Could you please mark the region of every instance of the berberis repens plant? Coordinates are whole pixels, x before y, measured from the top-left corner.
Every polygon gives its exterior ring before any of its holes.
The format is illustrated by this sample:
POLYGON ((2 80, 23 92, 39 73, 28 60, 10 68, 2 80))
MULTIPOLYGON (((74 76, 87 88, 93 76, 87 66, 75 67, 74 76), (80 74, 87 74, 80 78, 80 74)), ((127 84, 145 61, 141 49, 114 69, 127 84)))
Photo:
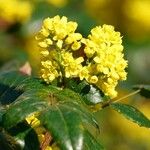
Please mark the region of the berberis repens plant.
MULTIPOLYGON (((105 107, 109 107, 124 115, 125 117, 138 124, 145 127, 150 128, 150 120, 144 116, 141 112, 132 106, 118 102, 124 99, 111 100, 117 96, 116 87, 119 81, 126 80, 127 74, 125 70, 128 63, 124 58, 121 33, 115 31, 113 26, 108 25, 98 26, 92 29, 87 38, 84 38, 80 33, 76 32, 77 26, 77 22, 68 21, 66 17, 55 16, 55 17, 45 19, 41 28, 35 37, 38 43, 41 59, 39 74, 39 78, 35 78, 31 76, 21 74, 19 71, 4 71, 0 73, 0 150, 15 150, 19 149, 30 150, 54 150, 58 149, 65 150, 99 150, 104 149, 98 136, 100 127, 95 118, 94 111, 102 111, 105 107)), ((133 87, 137 90, 126 96, 125 97, 138 93, 146 97, 150 97, 150 86, 140 86, 133 87)))

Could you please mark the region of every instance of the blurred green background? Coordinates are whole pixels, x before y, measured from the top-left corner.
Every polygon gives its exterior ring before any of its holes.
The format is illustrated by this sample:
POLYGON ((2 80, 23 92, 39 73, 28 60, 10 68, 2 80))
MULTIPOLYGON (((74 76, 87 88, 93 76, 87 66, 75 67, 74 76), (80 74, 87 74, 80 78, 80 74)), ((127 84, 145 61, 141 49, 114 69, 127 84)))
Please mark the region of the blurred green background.
MULTIPOLYGON (((37 44, 33 37, 40 28, 43 19, 47 17, 52 17, 56 15, 67 16, 69 20, 76 21, 78 22, 78 31, 86 37, 89 33, 91 29, 97 25, 109 24, 115 26, 115 30, 121 32, 123 39, 125 58, 129 61, 129 65, 127 69, 128 73, 128 80, 123 82, 118 86, 119 93, 120 93, 118 97, 122 96, 128 93, 134 84, 150 84, 150 0, 0 0, 0 60, 1 72, 3 68, 13 70, 13 68, 18 67, 18 68, 27 61, 29 61, 32 67, 34 76, 38 76, 38 70, 39 56, 37 44)), ((103 144, 107 150, 150 150, 150 130, 139 127, 133 123, 131 123, 114 112, 106 109, 96 114, 97 118, 99 119, 101 131, 100 136, 103 144)), ((125 101, 137 106, 143 113, 150 118, 150 101, 140 97, 134 97, 125 101)))

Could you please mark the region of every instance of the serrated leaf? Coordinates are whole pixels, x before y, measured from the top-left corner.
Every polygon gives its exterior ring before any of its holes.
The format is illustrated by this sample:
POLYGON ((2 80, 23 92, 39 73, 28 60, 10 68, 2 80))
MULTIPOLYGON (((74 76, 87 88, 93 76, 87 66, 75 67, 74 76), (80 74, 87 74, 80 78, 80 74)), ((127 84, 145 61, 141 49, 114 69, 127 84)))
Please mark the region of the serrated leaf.
POLYGON ((11 72, 13 73, 9 73, 1 74, 0 79, 1 86, 0 91, 0 101, 2 105, 6 105, 10 104, 6 112, 3 116, 2 118, 3 120, 3 126, 5 126, 5 128, 10 128, 14 126, 18 123, 22 121, 29 115, 35 112, 40 111, 44 109, 48 106, 49 101, 51 101, 51 99, 49 96, 50 92, 52 91, 56 91, 56 89, 51 86, 46 86, 40 83, 40 81, 36 79, 33 79, 30 77, 22 75, 16 72, 11 72))
MULTIPOLYGON (((47 128, 52 135, 55 141, 59 143, 58 144, 62 150, 81 150, 85 149, 84 146, 87 145, 90 147, 88 140, 91 140, 88 138, 92 138, 91 136, 89 137, 85 137, 87 132, 88 132, 85 124, 89 124, 88 123, 93 125, 95 124, 94 119, 92 116, 89 115, 88 112, 82 110, 82 107, 80 110, 80 106, 74 102, 67 101, 69 102, 64 102, 60 103, 57 105, 51 106, 47 111, 42 113, 39 119, 40 119, 41 123, 47 128), (86 141, 83 139, 87 138, 86 141), (88 118, 89 116, 91 117, 89 118, 88 118)), ((94 141, 95 141, 94 137, 93 140, 94 141)))
POLYGON ((135 108, 132 106, 125 104, 118 103, 114 103, 109 106, 111 107, 115 110, 120 113, 125 117, 133 122, 134 122, 140 126, 141 126, 145 127, 150 128, 150 120, 141 112, 136 108, 135 108))
POLYGON ((60 145, 62 150, 74 150, 72 149, 76 150, 78 146, 78 149, 80 150, 82 149, 82 145, 80 145, 80 141, 81 143, 83 142, 83 138, 82 136, 83 132, 83 128, 81 124, 80 126, 81 118, 74 112, 72 112, 72 111, 67 114, 67 111, 64 111, 63 107, 59 107, 55 106, 57 107, 50 109, 47 113, 43 114, 43 116, 41 120, 42 122, 46 127, 52 134, 55 140, 59 142, 58 144, 60 145))
POLYGON ((138 90, 139 88, 140 92, 140 95, 145 97, 146 98, 150 98, 150 85, 135 85, 133 88, 133 89, 138 90))
POLYGON ((6 87, 1 90, 2 97, 0 102, 3 105, 9 104, 7 110, 2 116, 3 125, 7 130, 17 125, 25 119, 26 117, 35 112, 39 112, 39 118, 41 121, 41 125, 43 124, 49 131, 52 135, 54 137, 54 141, 59 144, 62 149, 67 150, 76 149, 74 150, 86 149, 85 145, 91 146, 88 141, 92 139, 99 149, 100 145, 98 147, 96 138, 91 134, 94 130, 89 130, 88 126, 92 126, 96 130, 99 130, 99 126, 87 107, 79 94, 69 89, 64 89, 62 90, 52 86, 48 86, 42 83, 41 83, 39 79, 35 79, 13 72, 15 73, 0 74, 0 83, 6 87), (7 100, 12 100, 5 103, 6 98, 8 97, 4 95, 8 93, 10 87, 13 94, 14 93, 19 90, 23 91, 19 94, 14 94, 13 100, 11 96, 7 100), (86 140, 85 139, 88 132, 88 136, 86 140))
POLYGON ((95 139, 89 132, 85 131, 84 135, 85 133, 84 140, 84 149, 87 150, 104 150, 104 148, 100 143, 100 142, 95 139))
POLYGON ((62 90, 56 91, 53 93, 55 97, 58 97, 56 98, 60 101, 71 101, 75 100, 77 102, 84 105, 85 104, 81 97, 78 93, 76 93, 73 91, 69 89, 64 89, 62 90))
POLYGON ((33 113, 36 112, 40 111, 46 108, 47 106, 47 102, 42 99, 42 100, 37 97, 34 97, 30 96, 32 97, 20 97, 20 99, 22 98, 22 100, 15 103, 11 105, 9 109, 7 111, 3 116, 2 118, 3 120, 3 126, 6 128, 10 128, 14 126, 18 123, 22 121, 28 116, 33 113))
POLYGON ((54 94, 55 97, 58 101, 57 105, 64 104, 62 103, 67 104, 67 107, 73 109, 71 110, 76 110, 78 113, 83 115, 84 117, 83 116, 83 121, 86 121, 87 125, 89 123, 94 126, 95 126, 95 128, 99 129, 99 127, 95 119, 94 118, 93 114, 90 112, 88 108, 83 101, 80 96, 76 93, 70 90, 66 89, 64 89, 64 90, 55 93, 54 94), (68 90, 69 92, 67 95, 68 90), (71 95, 72 93, 72 97, 71 95), (84 119, 85 118, 87 119, 84 119))

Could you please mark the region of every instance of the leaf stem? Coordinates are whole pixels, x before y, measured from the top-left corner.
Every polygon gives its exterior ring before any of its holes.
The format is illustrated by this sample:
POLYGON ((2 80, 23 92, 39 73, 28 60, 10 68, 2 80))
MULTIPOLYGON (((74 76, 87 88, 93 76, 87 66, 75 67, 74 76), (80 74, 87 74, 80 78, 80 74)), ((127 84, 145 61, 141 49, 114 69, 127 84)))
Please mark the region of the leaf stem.
POLYGON ((124 100, 122 99, 124 99, 134 95, 140 92, 140 89, 139 89, 135 91, 130 93, 131 94, 125 95, 125 96, 118 99, 114 101, 111 102, 114 103, 124 100))
POLYGON ((140 89, 139 89, 135 91, 130 93, 129 94, 122 97, 114 101, 110 100, 105 103, 102 104, 101 108, 104 108, 108 106, 113 103, 116 103, 120 101, 124 100, 124 99, 134 95, 140 92, 140 89))
POLYGON ((41 143, 40 150, 45 150, 48 145, 49 145, 52 140, 52 137, 49 132, 46 132, 45 134, 44 141, 41 143))
POLYGON ((65 88, 66 84, 65 72, 63 67, 61 63, 62 63, 62 57, 59 49, 58 48, 57 53, 58 57, 57 62, 60 68, 60 72, 62 73, 62 77, 60 77, 60 81, 61 79, 60 83, 61 81, 60 86, 60 87, 65 88))

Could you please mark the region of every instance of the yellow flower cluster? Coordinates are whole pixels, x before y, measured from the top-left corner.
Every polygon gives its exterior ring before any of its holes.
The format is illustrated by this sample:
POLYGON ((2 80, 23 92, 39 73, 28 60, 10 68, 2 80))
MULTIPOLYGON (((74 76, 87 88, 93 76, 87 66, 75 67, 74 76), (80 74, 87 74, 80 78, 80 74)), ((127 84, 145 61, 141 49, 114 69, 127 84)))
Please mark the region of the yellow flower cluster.
POLYGON ((88 37, 88 39, 84 39, 82 40, 85 45, 85 47, 84 51, 87 57, 87 61, 89 62, 87 66, 87 69, 89 74, 88 79, 86 76, 88 82, 92 83, 99 87, 105 94, 113 98, 117 96, 117 91, 116 93, 115 88, 118 82, 118 80, 125 80, 126 78, 127 72, 126 74, 125 69, 127 66, 127 61, 123 59, 124 56, 122 52, 123 51, 122 40, 119 32, 115 32, 113 26, 107 25, 103 25, 102 27, 98 26, 92 29, 91 33, 88 37))
POLYGON ((81 43, 82 35, 78 33, 74 33, 77 27, 77 23, 73 22, 68 22, 66 17, 59 18, 61 17, 57 16, 53 17, 55 18, 48 18, 44 20, 42 28, 39 32, 36 38, 39 42, 40 50, 42 56, 41 61, 41 77, 48 83, 52 82, 54 79, 60 77, 60 78, 65 77, 67 78, 72 77, 78 77, 78 74, 82 66, 81 64, 84 60, 83 57, 75 58, 74 58, 73 54, 81 47, 81 43))
POLYGON ((112 98, 117 95, 115 88, 119 80, 125 80, 127 73, 124 71, 127 66, 127 61, 123 58, 124 56, 122 52, 123 51, 122 40, 119 32, 115 32, 113 26, 108 25, 98 26, 92 29, 90 35, 86 38, 82 38, 82 35, 79 33, 74 33, 77 27, 77 23, 73 22, 68 22, 66 17, 60 18, 58 15, 53 18, 48 18, 44 20, 42 28, 36 37, 39 43, 40 48, 40 52, 42 56, 41 59, 41 77, 48 83, 52 82, 55 78, 72 78, 77 77, 81 80, 85 79, 88 83, 94 84, 101 89, 104 93, 112 98))
POLYGON ((0 0, 0 19, 1 17, 4 21, 5 20, 10 23, 14 23, 17 22, 22 23, 26 21, 30 18, 32 11, 32 6, 30 1, 18 0, 0 0))

